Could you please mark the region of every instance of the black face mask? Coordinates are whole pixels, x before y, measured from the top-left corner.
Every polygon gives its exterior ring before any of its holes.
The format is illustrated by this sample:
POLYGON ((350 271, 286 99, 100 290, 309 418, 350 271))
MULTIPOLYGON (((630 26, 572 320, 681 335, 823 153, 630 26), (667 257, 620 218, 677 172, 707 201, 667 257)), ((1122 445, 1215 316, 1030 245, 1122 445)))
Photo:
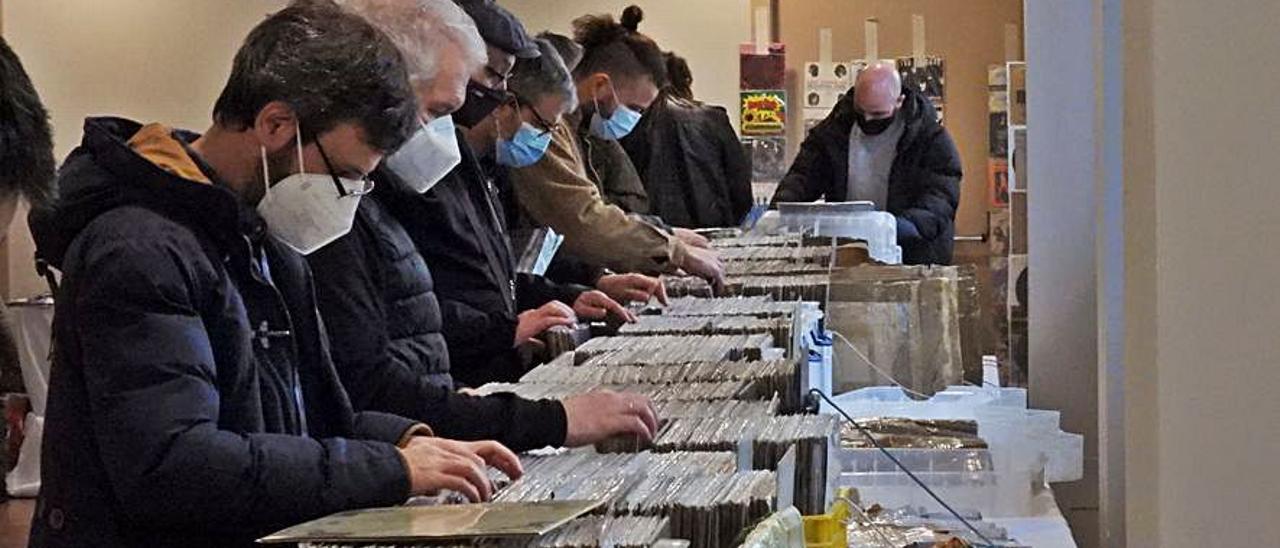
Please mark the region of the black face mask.
POLYGON ((498 107, 508 100, 507 92, 487 87, 470 80, 468 80, 466 91, 466 98, 464 104, 452 116, 455 123, 460 126, 469 128, 473 127, 485 118, 498 107))
POLYGON ((868 120, 860 112, 857 116, 856 122, 864 134, 873 136, 881 134, 889 128, 895 120, 897 113, 881 119, 868 120))

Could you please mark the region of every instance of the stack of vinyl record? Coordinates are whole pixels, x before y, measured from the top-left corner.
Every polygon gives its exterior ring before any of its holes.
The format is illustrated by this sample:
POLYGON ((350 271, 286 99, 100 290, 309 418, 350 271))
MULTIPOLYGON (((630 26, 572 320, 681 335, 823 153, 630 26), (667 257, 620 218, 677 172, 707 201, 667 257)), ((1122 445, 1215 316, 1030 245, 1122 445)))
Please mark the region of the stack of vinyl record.
POLYGON ((735 472, 735 455, 728 453, 693 453, 602 455, 586 452, 572 452, 562 455, 524 458, 525 476, 504 489, 496 496, 499 502, 526 502, 548 500, 605 500, 601 510, 606 516, 668 518, 672 537, 691 540, 692 546, 711 548, 729 545, 742 529, 771 512, 776 491, 776 475, 769 471, 735 472))

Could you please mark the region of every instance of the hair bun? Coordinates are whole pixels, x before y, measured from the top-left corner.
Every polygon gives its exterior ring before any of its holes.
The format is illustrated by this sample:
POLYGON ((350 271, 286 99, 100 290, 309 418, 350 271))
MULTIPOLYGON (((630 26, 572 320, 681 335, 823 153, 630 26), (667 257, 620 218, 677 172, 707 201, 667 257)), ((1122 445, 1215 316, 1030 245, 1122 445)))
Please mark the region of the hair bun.
POLYGON ((638 5, 629 5, 622 13, 620 21, 621 26, 631 32, 638 32, 638 27, 643 18, 643 11, 638 5))

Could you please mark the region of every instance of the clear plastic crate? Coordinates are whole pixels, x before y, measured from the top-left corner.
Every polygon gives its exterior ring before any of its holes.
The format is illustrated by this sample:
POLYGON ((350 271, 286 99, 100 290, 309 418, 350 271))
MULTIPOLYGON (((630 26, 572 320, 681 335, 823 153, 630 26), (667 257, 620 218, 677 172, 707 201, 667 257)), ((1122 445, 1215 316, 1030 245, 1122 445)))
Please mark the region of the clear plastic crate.
POLYGON ((766 211, 749 234, 770 235, 789 233, 799 233, 816 236, 839 237, 866 241, 870 257, 884 264, 902 264, 902 249, 897 243, 897 222, 895 217, 888 212, 871 210, 865 207, 852 207, 848 204, 802 203, 780 203, 777 211, 766 211))
MULTIPOLYGON (((1018 480, 1000 480, 1003 509, 1010 512, 1013 508, 1004 502, 1023 500, 1021 487, 1015 494, 1007 484, 1031 485, 1033 480, 1055 482, 1076 481, 1083 477, 1083 437, 1060 431, 1060 414, 1056 411, 1027 409, 1025 389, 962 386, 950 387, 928 400, 914 400, 899 388, 880 386, 862 389, 836 396, 834 400, 854 418, 891 417, 926 419, 972 420, 978 423, 978 435, 987 442, 994 473, 1000 477, 1017 476, 1018 480)), ((822 413, 836 413, 835 409, 823 402, 822 413)))
MULTIPOLYGON (((992 453, 985 449, 942 450, 938 449, 888 449, 895 458, 946 501, 956 507, 979 512, 986 516, 1005 517, 1028 515, 1032 510, 1030 502, 1034 491, 1031 472, 1024 470, 1001 470, 996 467, 992 453)), ((855 487, 864 501, 888 507, 898 507, 904 505, 922 506, 933 511, 943 511, 941 507, 896 464, 877 448, 841 448, 836 456, 841 470, 834 487, 855 487)))
MULTIPOLYGON (((970 472, 917 472, 913 471, 917 478, 955 509, 962 512, 977 512, 986 518, 1030 516, 1034 510, 1032 502, 1034 487, 1031 475, 1025 471, 1004 474, 992 471, 970 472)), ((863 503, 876 504, 889 508, 907 506, 922 507, 931 512, 946 511, 929 494, 904 473, 871 472, 867 473, 841 473, 836 482, 837 486, 856 488, 863 503)))
MULTIPOLYGON (((991 472, 994 468, 990 451, 983 449, 965 449, 951 450, 929 449, 888 449, 889 453, 912 472, 937 472, 968 473, 991 472)), ((837 456, 840 462, 842 473, 894 473, 902 471, 892 460, 877 448, 841 448, 837 456)))

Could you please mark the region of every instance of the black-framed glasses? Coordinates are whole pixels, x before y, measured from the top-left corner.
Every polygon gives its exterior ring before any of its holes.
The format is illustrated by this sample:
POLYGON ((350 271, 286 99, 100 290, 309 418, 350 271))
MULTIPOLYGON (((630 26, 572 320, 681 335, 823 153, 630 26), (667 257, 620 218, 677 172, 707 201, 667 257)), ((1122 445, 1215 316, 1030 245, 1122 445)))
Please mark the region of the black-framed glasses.
POLYGON ((559 126, 559 122, 553 123, 547 122, 529 102, 522 100, 519 96, 512 94, 518 110, 522 106, 527 106, 529 110, 533 115, 536 121, 542 130, 539 136, 555 131, 559 126))
POLYGON ((375 184, 367 175, 359 177, 359 180, 362 184, 362 188, 354 191, 348 189, 343 185, 317 136, 315 143, 341 198, 352 197, 358 197, 366 195, 373 191, 375 184))
POLYGON ((484 67, 484 71, 488 78, 492 79, 495 87, 503 85, 509 79, 509 73, 505 74, 495 69, 491 66, 486 64, 484 67))

